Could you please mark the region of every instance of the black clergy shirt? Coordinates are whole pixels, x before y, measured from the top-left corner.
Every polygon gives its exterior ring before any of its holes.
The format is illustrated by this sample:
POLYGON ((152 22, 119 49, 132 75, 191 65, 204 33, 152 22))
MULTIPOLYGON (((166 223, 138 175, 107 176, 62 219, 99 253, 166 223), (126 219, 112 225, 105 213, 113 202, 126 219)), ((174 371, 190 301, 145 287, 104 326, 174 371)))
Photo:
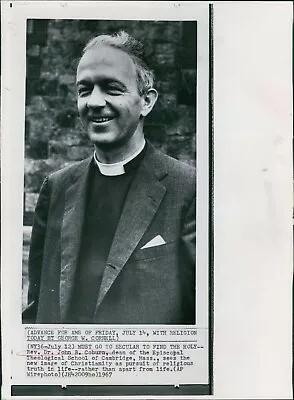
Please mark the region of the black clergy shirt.
POLYGON ((125 173, 121 175, 113 176, 102 175, 93 159, 91 165, 88 182, 88 187, 84 221, 76 275, 74 288, 71 300, 70 308, 67 317, 67 323, 92 323, 93 319, 100 286, 109 253, 129 188, 138 167, 144 156, 147 144, 146 144, 142 152, 124 166, 125 173))

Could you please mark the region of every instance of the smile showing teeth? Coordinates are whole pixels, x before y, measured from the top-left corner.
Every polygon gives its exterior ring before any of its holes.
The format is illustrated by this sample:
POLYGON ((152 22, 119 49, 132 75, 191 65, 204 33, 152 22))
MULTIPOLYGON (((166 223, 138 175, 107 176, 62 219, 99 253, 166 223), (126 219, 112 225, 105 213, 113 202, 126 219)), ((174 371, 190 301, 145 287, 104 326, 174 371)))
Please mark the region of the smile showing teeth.
POLYGON ((101 123, 109 121, 113 118, 110 117, 102 117, 98 118, 92 118, 92 121, 96 123, 101 123))

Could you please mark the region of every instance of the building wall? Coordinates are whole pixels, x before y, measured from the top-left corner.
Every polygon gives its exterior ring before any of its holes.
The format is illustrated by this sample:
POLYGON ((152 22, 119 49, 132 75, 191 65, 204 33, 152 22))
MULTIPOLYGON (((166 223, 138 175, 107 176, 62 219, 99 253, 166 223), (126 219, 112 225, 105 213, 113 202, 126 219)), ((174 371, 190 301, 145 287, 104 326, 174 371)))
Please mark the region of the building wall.
POLYGON ((195 165, 196 93, 196 22, 142 21, 120 21, 38 20, 27 20, 27 61, 25 151, 25 224, 30 224, 41 183, 47 174, 88 156, 93 151, 91 145, 78 117, 76 102, 75 71, 82 49, 87 41, 98 34, 111 33, 119 29, 124 29, 144 43, 146 48, 150 65, 154 69, 157 80, 155 86, 159 93, 159 99, 151 114, 147 117, 144 130, 147 138, 166 153, 187 163, 195 165))

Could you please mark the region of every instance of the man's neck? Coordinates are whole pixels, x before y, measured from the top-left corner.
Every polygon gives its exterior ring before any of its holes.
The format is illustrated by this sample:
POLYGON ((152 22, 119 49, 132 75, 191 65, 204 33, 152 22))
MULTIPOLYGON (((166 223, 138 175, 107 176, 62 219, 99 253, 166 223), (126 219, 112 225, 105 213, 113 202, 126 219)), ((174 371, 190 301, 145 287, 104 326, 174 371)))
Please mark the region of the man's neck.
POLYGON ((95 151, 94 154, 94 159, 96 164, 99 169, 101 174, 107 176, 116 176, 125 174, 126 171, 125 166, 128 165, 141 154, 145 146, 145 138, 144 140, 138 149, 130 156, 122 161, 115 163, 102 163, 97 160, 97 157, 95 151))
POLYGON ((113 164, 123 162, 129 159, 141 149, 144 147, 145 141, 144 134, 140 138, 136 138, 136 140, 131 140, 128 144, 123 147, 113 148, 108 151, 96 145, 94 145, 97 160, 101 163, 106 164, 113 164))

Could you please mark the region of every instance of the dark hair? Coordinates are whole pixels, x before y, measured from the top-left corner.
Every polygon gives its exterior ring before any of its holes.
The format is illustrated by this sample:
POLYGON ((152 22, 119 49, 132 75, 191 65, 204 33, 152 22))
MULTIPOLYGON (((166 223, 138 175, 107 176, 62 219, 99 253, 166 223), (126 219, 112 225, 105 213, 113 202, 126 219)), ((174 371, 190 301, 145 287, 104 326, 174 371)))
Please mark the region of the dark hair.
POLYGON ((149 89, 153 87, 154 81, 154 73, 147 64, 145 60, 144 47, 142 43, 138 40, 129 35, 127 32, 122 30, 112 35, 100 35, 95 37, 89 41, 86 45, 83 50, 83 54, 94 47, 103 45, 108 46, 119 49, 127 53, 132 59, 136 69, 137 77, 138 90, 140 95, 145 94, 149 89))

